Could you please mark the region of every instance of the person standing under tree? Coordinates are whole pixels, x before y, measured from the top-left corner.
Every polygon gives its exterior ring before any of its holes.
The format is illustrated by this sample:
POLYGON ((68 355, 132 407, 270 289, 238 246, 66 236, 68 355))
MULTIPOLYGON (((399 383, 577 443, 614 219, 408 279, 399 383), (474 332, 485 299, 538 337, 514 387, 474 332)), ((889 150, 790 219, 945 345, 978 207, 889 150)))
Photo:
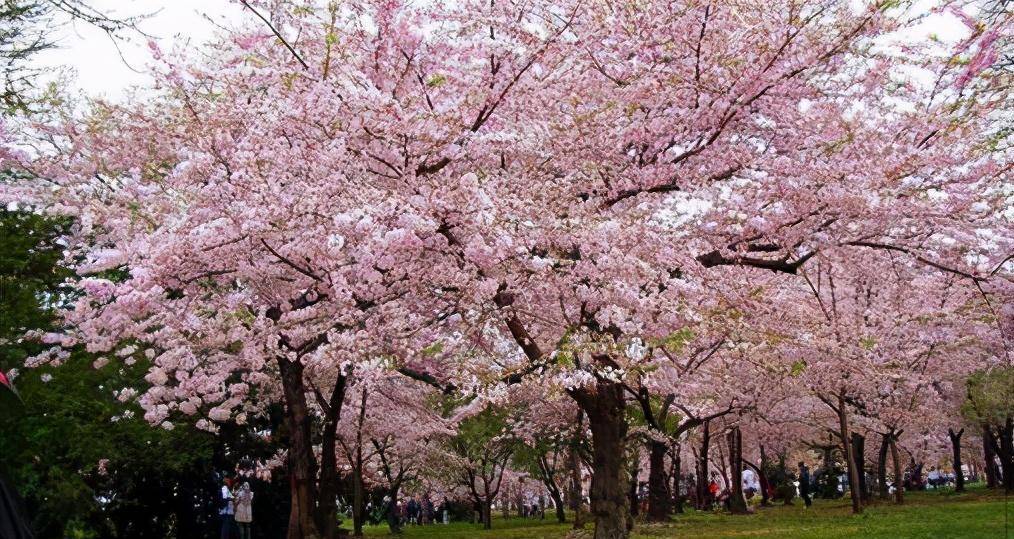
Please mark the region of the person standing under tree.
POLYGON ((220 504, 219 514, 221 519, 221 524, 220 539, 231 539, 234 526, 234 516, 235 512, 234 499, 231 489, 232 481, 227 477, 223 479, 223 484, 221 488, 219 504, 220 504))
POLYGON ((235 498, 235 520, 238 524, 240 535, 240 539, 251 539, 252 507, 253 494, 249 482, 244 482, 238 491, 235 498))
POLYGON ((799 462, 799 489, 800 495, 803 499, 805 507, 809 508, 812 504, 812 500, 810 491, 811 477, 809 469, 803 462, 799 462))

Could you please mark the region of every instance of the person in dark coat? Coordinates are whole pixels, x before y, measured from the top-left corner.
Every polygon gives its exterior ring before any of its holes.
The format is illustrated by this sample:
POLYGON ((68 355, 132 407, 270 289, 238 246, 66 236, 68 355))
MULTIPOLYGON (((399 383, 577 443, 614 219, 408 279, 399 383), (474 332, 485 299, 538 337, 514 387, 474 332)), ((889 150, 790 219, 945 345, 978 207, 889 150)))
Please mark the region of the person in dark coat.
POLYGON ((811 484, 811 476, 810 471, 804 462, 799 462, 798 469, 799 467, 799 489, 800 495, 804 502, 805 507, 809 508, 812 504, 812 499, 810 490, 811 484))
POLYGON ((410 524, 418 524, 418 520, 420 509, 420 505, 414 497, 413 497, 408 500, 407 507, 408 520, 410 524))

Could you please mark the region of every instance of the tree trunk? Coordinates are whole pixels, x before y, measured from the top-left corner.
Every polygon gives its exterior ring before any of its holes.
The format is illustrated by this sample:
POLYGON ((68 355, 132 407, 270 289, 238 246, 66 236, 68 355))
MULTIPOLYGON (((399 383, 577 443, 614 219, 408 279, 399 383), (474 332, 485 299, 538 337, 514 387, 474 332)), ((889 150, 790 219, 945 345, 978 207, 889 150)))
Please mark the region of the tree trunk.
POLYGON ((995 454, 999 457, 1002 477, 1002 483, 1006 492, 1014 492, 1014 418, 1008 417, 1003 425, 997 428, 999 434, 994 437, 996 442, 994 449, 995 454))
POLYGON ((679 445, 675 445, 673 450, 672 459, 673 464, 672 495, 675 502, 675 512, 679 514, 684 514, 684 501, 681 493, 682 469, 682 465, 679 445))
POLYGON ((759 446, 761 460, 758 472, 760 476, 760 484, 763 492, 762 497, 762 505, 766 506, 770 505, 771 497, 771 485, 769 480, 766 476, 765 470, 768 469, 768 460, 764 445, 759 446))
POLYGON ((844 389, 839 393, 838 400, 838 406, 837 410, 839 422, 839 433, 844 453, 849 476, 849 487, 853 513, 858 514, 862 512, 862 504, 861 499, 859 474, 856 468, 856 462, 853 453, 848 423, 847 410, 844 395, 844 389))
POLYGON ((402 533, 400 518, 397 509, 397 503, 399 496, 400 484, 394 484, 390 490, 390 499, 386 514, 389 527, 392 534, 398 535, 402 533))
POLYGON ((631 518, 630 523, 638 516, 640 507, 638 492, 638 479, 640 467, 640 457, 639 452, 636 447, 631 449, 629 457, 629 489, 628 494, 629 502, 629 509, 631 518))
POLYGON ((885 499, 889 498, 889 491, 887 477, 887 461, 889 449, 889 444, 891 432, 882 434, 882 442, 879 449, 877 465, 878 485, 878 494, 880 499, 885 499))
POLYGON ((359 464, 353 468, 353 501, 352 505, 353 521, 353 533, 355 537, 363 537, 363 527, 364 521, 365 505, 362 473, 361 468, 361 458, 359 464))
MULTIPOLYGON (((671 504, 672 496, 668 488, 668 483, 665 471, 665 458, 667 451, 667 447, 665 443, 652 439, 649 444, 648 506, 647 517, 650 522, 668 522, 672 509, 671 504)), ((678 476, 678 469, 676 475, 678 476)))
POLYGON ((564 505, 561 494, 558 488, 550 489, 550 495, 554 504, 557 521, 562 524, 566 522, 566 518, 564 509, 564 505))
POLYGON ((337 537, 338 530, 337 515, 337 496, 339 488, 339 478, 337 468, 337 428, 340 418, 345 395, 346 377, 339 374, 336 380, 334 388, 328 404, 329 409, 326 410, 321 443, 321 462, 319 483, 320 487, 318 502, 317 518, 321 525, 321 531, 323 536, 328 539, 333 539, 337 537))
POLYGON ((869 491, 866 477, 865 462, 865 437, 857 433, 851 432, 851 439, 854 459, 859 480, 858 486, 862 502, 865 504, 869 502, 869 491))
POLYGON ((724 446, 719 442, 717 445, 719 456, 719 468, 723 481, 724 487, 731 490, 731 482, 729 478, 724 446))
POLYGON ((956 432, 952 429, 948 429, 948 434, 952 443, 953 463, 955 478, 955 490, 958 492, 965 492, 964 481, 964 476, 961 455, 961 440, 964 430, 963 428, 956 432))
POLYGON ((995 444, 992 432, 987 424, 982 424, 983 434, 982 438, 983 442, 985 471, 987 487, 992 489, 999 487, 999 476, 996 463, 996 456, 993 448, 995 444))
POLYGON ((573 529, 583 529, 584 525, 584 518, 582 510, 583 502, 583 490, 581 472, 581 463, 577 448, 572 446, 569 453, 570 489, 570 497, 571 509, 574 514, 573 529))
POLYGON ((318 539, 322 537, 319 530, 316 508, 317 494, 316 486, 317 472, 316 459, 313 452, 310 421, 303 378, 303 365, 298 362, 291 362, 283 357, 279 357, 278 362, 280 369, 285 400, 286 421, 289 433, 289 464, 291 499, 291 509, 287 539, 318 539))
POLYGON ((708 487, 709 481, 708 473, 709 469, 709 459, 708 455, 710 442, 710 421, 705 421, 703 425, 701 448, 698 458, 696 474, 697 476, 696 492, 697 496, 696 504, 698 509, 705 509, 710 503, 709 499, 710 495, 708 487))
POLYGON ((729 450, 729 462, 731 470, 730 489, 730 511, 734 514, 747 514, 749 513, 746 501, 743 493, 742 478, 743 465, 742 454, 742 440, 740 428, 737 426, 731 429, 727 435, 727 439, 729 450))
POLYGON ((904 485, 901 460, 900 459, 900 453, 897 447, 897 436, 892 434, 890 441, 890 446, 894 471, 895 495, 895 503, 899 505, 904 504, 904 485))
POLYGON ((625 414, 625 403, 622 386, 616 382, 599 379, 594 389, 582 388, 571 392, 587 415, 592 434, 593 455, 592 460, 591 513, 595 523, 594 539, 627 539, 629 535, 628 523, 629 515, 627 492, 628 480, 627 468, 624 464, 624 448, 628 427, 625 414))
POLYGON ((492 501, 488 498, 481 503, 481 516, 483 528, 487 530, 491 529, 492 501))

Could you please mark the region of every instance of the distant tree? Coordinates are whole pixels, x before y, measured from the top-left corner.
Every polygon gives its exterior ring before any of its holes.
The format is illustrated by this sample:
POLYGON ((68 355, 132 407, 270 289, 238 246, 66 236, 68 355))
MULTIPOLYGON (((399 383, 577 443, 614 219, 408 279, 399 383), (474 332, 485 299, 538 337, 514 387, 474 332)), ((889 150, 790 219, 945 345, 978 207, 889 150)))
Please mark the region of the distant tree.
MULTIPOLYGON (((981 426, 983 430, 983 441, 987 454, 992 454, 999 461, 1005 490, 1014 492, 1014 397, 1014 367, 999 367, 976 373, 969 378, 967 384, 967 398, 961 410, 970 423, 981 426)), ((991 462, 986 462, 987 467, 996 466, 991 462)))

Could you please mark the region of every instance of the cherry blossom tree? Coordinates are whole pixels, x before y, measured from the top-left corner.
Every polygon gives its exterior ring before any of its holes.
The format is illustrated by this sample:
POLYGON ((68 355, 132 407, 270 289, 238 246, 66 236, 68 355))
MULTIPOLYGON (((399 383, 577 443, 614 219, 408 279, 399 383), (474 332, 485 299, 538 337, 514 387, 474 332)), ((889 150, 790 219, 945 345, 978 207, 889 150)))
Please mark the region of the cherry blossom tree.
POLYGON ((994 186, 1006 166, 983 142, 999 96, 971 93, 983 71, 954 72, 936 43, 891 43, 914 19, 905 2, 658 2, 585 4, 566 0, 550 2, 465 2, 429 5, 363 1, 339 4, 243 2, 259 19, 222 40, 208 59, 155 51, 161 96, 120 106, 101 104, 61 125, 39 125, 18 145, 35 147, 14 162, 43 180, 4 192, 78 219, 67 240, 83 296, 66 315, 67 333, 47 337, 54 343, 151 362, 150 389, 140 398, 154 424, 179 414, 206 414, 207 422, 242 421, 269 402, 285 403, 293 506, 289 537, 333 536, 337 433, 350 368, 367 363, 455 393, 495 395, 532 377, 575 400, 591 430, 591 511, 598 539, 628 537, 627 386, 665 357, 637 351, 646 343, 663 341, 698 323, 699 305, 719 307, 725 282, 799 275, 812 265, 871 251, 892 253, 906 265, 931 267, 978 283, 996 274, 1011 246, 1010 228, 996 224, 1005 194, 994 186), (929 74, 937 83, 921 84, 916 73, 929 74))

